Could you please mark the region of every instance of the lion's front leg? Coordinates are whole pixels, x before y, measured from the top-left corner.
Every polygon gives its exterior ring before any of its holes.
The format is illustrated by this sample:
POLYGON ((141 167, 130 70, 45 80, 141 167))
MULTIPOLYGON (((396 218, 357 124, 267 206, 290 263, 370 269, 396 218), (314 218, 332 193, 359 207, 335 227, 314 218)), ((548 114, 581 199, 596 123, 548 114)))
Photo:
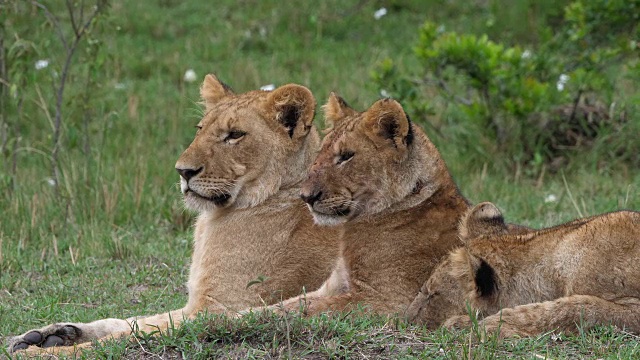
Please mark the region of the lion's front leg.
POLYGON ((283 303, 270 306, 269 308, 277 312, 299 312, 305 315, 314 315, 326 312, 349 310, 353 306, 357 304, 358 300, 356 294, 350 293, 343 294, 330 296, 314 296, 310 294, 312 296, 302 296, 283 303))
MULTIPOLYGON (((320 288, 312 292, 304 294, 291 298, 279 303, 268 306, 266 309, 278 313, 297 311, 307 314, 311 311, 313 313, 323 312, 320 310, 315 310, 320 307, 319 303, 323 303, 328 305, 329 298, 352 297, 348 295, 350 291, 349 276, 342 258, 340 258, 337 263, 329 278, 324 282, 320 288)), ((252 308, 237 312, 240 316, 253 311, 259 311, 258 309, 252 308)))
POLYGON ((114 334, 126 334, 131 332, 131 326, 126 320, 116 319, 103 319, 89 323, 58 323, 46 326, 42 328, 30 330, 23 334, 10 339, 8 348, 9 352, 13 352, 29 348, 31 346, 42 348, 69 346, 90 342, 114 334))
POLYGON ((185 308, 180 310, 176 310, 151 316, 141 317, 136 317, 128 318, 127 320, 130 324, 130 328, 137 332, 138 331, 149 333, 158 331, 163 332, 171 328, 179 327, 185 320, 194 318, 198 311, 187 311, 185 308))
POLYGON ((552 331, 556 331, 572 333, 576 332, 578 328, 588 329, 597 325, 614 325, 636 333, 640 332, 640 299, 627 297, 610 301, 595 296, 583 295, 573 295, 551 301, 530 304, 504 309, 499 313, 487 317, 480 322, 480 326, 485 328, 488 333, 496 333, 503 338, 518 336, 523 337, 533 336, 552 331))

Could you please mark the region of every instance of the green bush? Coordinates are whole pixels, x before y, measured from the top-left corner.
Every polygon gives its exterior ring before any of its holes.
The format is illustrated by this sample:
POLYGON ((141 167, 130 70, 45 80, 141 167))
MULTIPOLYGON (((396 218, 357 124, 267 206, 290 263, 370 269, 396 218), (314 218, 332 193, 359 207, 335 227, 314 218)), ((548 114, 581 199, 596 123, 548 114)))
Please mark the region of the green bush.
POLYGON ((535 170, 544 165, 556 169, 566 164, 573 154, 586 149, 602 150, 593 158, 600 162, 603 156, 621 157, 635 164, 640 164, 640 146, 636 138, 639 127, 633 104, 638 90, 633 80, 638 74, 637 48, 638 20, 640 1, 575 1, 565 8, 564 21, 540 44, 527 47, 516 45, 511 46, 492 41, 485 35, 459 34, 427 21, 421 29, 415 52, 421 66, 420 74, 402 74, 390 59, 383 61, 372 74, 383 94, 399 98, 416 117, 431 116, 432 124, 455 143, 471 161, 503 159, 506 164, 526 165, 535 170))

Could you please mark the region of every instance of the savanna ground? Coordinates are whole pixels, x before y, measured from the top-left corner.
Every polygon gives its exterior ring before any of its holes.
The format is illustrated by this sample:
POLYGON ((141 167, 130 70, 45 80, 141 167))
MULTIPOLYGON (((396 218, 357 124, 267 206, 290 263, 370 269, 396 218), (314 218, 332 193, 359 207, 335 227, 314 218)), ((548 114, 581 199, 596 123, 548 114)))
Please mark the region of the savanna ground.
MULTIPOLYGON (((565 1, 424 1, 398 0, 286 2, 282 1, 114 1, 79 43, 70 66, 62 103, 59 152, 52 156, 56 125, 56 95, 66 56, 55 26, 36 5, 20 0, 0 1, 1 78, 0 166, 0 338, 57 321, 89 321, 101 318, 151 314, 181 307, 186 302, 186 283, 193 215, 183 210, 173 163, 192 138, 201 110, 197 104, 199 83, 207 72, 214 72, 238 91, 294 82, 310 87, 321 104, 334 89, 356 108, 363 109, 380 97, 380 87, 373 83, 371 72, 387 57, 408 71, 419 66, 413 51, 421 25, 426 19, 458 32, 488 34, 491 39, 536 50, 548 26, 561 22, 565 1), (197 74, 195 82, 186 81, 184 75, 189 68, 197 74), (373 13, 384 6, 388 13, 377 20, 373 13), (52 171, 52 158, 57 157, 58 175, 52 171)), ((142 336, 131 342, 110 342, 83 356, 125 358, 276 358, 280 357, 339 358, 638 358, 640 351, 640 338, 606 326, 574 336, 548 334, 537 338, 503 341, 470 342, 472 332, 426 331, 397 319, 351 314, 307 319, 261 315, 238 320, 205 317, 176 330, 171 336, 142 336)), ((640 209, 640 172, 638 162, 619 160, 604 147, 567 149, 568 162, 554 172, 526 164, 504 165, 510 154, 497 151, 485 140, 464 136, 464 144, 441 124, 445 111, 414 120, 425 128, 442 153, 463 193, 474 202, 493 200, 511 221, 537 227, 555 224, 581 216, 622 209, 640 209), (484 156, 466 157, 462 149, 484 156)), ((42 1, 72 43, 70 20, 64 1, 42 1)), ((615 101, 637 103, 639 93, 628 91, 615 101)), ((637 123, 640 118, 631 111, 627 121, 637 123)), ((74 2, 77 20, 82 1, 74 2)))

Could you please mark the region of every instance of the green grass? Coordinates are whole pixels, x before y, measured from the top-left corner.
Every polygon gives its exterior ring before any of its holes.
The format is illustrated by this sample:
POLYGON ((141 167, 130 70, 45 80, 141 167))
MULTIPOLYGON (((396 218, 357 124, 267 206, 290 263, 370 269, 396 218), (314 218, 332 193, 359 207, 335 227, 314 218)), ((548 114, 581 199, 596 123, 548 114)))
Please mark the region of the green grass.
MULTIPOLYGON (((406 69, 418 66, 412 52, 420 26, 426 18, 461 32, 487 33, 496 40, 534 46, 545 34, 541 24, 557 22, 564 4, 550 1, 469 2, 401 0, 300 2, 294 6, 281 1, 160 1, 116 1, 91 35, 99 41, 97 55, 92 55, 86 41, 81 44, 73 63, 64 103, 60 185, 57 192, 48 182, 51 176, 50 161, 54 96, 52 83, 62 67, 62 47, 43 15, 26 2, 0 2, 1 35, 7 49, 9 81, 17 86, 17 98, 4 92, 0 124, 0 338, 57 321, 81 321, 155 313, 181 307, 186 301, 185 283, 190 252, 192 215, 182 209, 174 162, 191 140, 201 110, 197 106, 199 81, 211 71, 240 92, 269 84, 301 83, 311 88, 321 105, 333 89, 359 110, 367 107, 380 96, 369 75, 379 60, 389 57, 406 69), (189 84, 182 79, 186 69, 194 69, 200 80, 189 84), (35 71, 34 62, 40 59, 50 59, 49 68, 35 71), (390 13, 376 21, 373 12, 384 5, 390 13)), ((287 357, 290 351, 294 357, 394 357, 475 358, 548 356, 552 358, 632 358, 640 343, 636 337, 606 328, 574 337, 529 339, 469 345, 469 333, 433 332, 372 316, 353 314, 346 318, 286 319, 271 318, 266 315, 242 320, 203 319, 176 331, 179 336, 143 338, 138 342, 109 344, 87 357, 151 357, 152 353, 165 357, 287 357)), ((470 164, 462 148, 490 149, 491 144, 472 143, 460 144, 425 127, 446 160, 463 193, 475 202, 491 200, 504 210, 508 221, 543 227, 580 216, 627 208, 640 210, 640 171, 623 162, 603 164, 598 151, 579 154, 563 173, 532 173, 527 169, 504 169, 486 161, 470 164), (544 202, 549 195, 555 195, 556 202, 544 202)), ((45 2, 67 27, 69 20, 60 1, 45 2)), ((426 119, 413 119, 425 126, 426 119)), ((489 156, 507 156, 488 152, 489 156)))

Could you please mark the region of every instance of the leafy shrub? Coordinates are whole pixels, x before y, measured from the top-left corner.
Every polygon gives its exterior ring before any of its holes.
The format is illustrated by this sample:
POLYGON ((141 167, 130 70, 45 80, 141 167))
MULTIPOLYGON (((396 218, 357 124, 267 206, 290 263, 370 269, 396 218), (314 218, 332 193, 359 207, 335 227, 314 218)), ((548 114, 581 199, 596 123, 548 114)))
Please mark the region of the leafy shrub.
POLYGON ((636 139, 639 119, 633 110, 633 96, 638 90, 630 79, 638 76, 637 45, 640 1, 579 1, 569 4, 565 9, 564 22, 533 51, 517 45, 511 46, 492 41, 485 35, 459 34, 427 21, 421 29, 415 52, 421 66, 420 74, 402 74, 390 59, 383 61, 372 74, 383 94, 399 98, 411 112, 422 118, 426 115, 438 115, 441 124, 433 124, 463 148, 471 149, 470 160, 505 158, 496 154, 510 154, 505 162, 529 165, 536 169, 544 165, 556 169, 566 163, 572 151, 591 148, 608 149, 603 155, 621 156, 634 163, 640 163, 640 142, 636 139), (595 144, 604 141, 609 147, 595 144))

